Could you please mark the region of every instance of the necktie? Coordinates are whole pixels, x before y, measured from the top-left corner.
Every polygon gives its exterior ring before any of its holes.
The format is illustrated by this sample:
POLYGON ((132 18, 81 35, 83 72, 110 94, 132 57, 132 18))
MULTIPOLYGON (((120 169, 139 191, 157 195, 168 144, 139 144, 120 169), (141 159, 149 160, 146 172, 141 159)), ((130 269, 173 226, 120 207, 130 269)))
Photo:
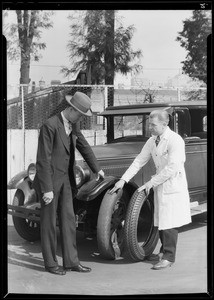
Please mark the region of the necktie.
POLYGON ((160 141, 160 136, 157 136, 156 140, 155 141, 156 147, 157 147, 160 141))
POLYGON ((67 128, 68 132, 67 134, 69 146, 70 149, 71 139, 72 126, 70 122, 68 122, 68 130, 67 128))
POLYGON ((72 123, 70 122, 68 122, 69 126, 69 136, 72 130, 72 123))
POLYGON ((69 122, 69 130, 70 132, 68 136, 69 142, 69 146, 70 148, 72 144, 72 148, 75 149, 76 145, 76 138, 75 133, 74 135, 72 131, 73 129, 72 124, 73 123, 69 122))

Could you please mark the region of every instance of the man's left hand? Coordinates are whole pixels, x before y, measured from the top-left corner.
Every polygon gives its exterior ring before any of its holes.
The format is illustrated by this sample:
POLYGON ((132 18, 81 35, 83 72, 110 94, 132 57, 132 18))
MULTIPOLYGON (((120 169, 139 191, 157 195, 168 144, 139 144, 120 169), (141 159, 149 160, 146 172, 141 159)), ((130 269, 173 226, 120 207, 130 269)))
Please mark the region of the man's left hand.
POLYGON ((101 180, 99 179, 104 179, 105 174, 104 174, 103 170, 100 170, 97 174, 96 182, 97 181, 101 180))
POLYGON ((146 194, 148 195, 150 191, 150 190, 152 187, 152 185, 150 181, 148 181, 148 182, 144 184, 144 185, 139 188, 138 187, 138 192, 140 192, 144 190, 145 190, 146 194))

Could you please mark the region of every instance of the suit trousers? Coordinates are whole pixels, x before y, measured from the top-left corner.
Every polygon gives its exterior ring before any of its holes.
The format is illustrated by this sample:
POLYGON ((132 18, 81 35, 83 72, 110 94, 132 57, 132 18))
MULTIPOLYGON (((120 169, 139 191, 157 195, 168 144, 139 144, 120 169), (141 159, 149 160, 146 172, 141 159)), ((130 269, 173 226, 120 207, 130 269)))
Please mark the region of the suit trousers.
POLYGON ((40 217, 41 221, 41 245, 44 262, 45 267, 53 267, 58 266, 57 255, 57 233, 56 218, 58 214, 58 218, 62 253, 63 267, 72 267, 78 265, 79 263, 76 244, 76 227, 75 216, 73 208, 72 193, 69 179, 68 174, 64 175, 64 180, 60 189, 54 196, 54 198, 51 203, 45 205, 43 200, 41 198, 41 213, 40 217))
POLYGON ((163 257, 162 258, 174 263, 176 255, 176 250, 178 235, 178 229, 176 228, 171 228, 173 229, 160 230, 159 233, 160 240, 162 245, 161 244, 160 252, 163 253, 163 257))

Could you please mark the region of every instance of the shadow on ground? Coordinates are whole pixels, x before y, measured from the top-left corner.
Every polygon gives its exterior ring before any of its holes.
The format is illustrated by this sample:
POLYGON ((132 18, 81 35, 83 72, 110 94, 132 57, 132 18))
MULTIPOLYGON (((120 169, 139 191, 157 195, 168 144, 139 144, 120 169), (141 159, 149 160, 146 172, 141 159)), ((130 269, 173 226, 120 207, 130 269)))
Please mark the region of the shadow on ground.
MULTIPOLYGON (((42 258, 40 241, 32 242, 26 241, 20 237, 15 230, 14 226, 8 226, 8 264, 16 265, 28 268, 39 271, 45 271, 42 258)), ((89 262, 93 262, 105 264, 133 264, 133 262, 127 258, 121 257, 115 260, 104 260, 100 255, 97 245, 96 236, 92 238, 85 238, 83 232, 77 232, 77 243, 78 253, 80 261, 83 265, 89 262)), ((179 233, 195 229, 203 226, 207 226, 207 215, 205 212, 204 214, 198 215, 192 217, 192 223, 186 225, 179 229, 179 233)), ((60 245, 59 232, 58 235, 58 241, 57 256, 61 259, 61 249, 60 245)), ((151 264, 151 262, 143 261, 151 264)))

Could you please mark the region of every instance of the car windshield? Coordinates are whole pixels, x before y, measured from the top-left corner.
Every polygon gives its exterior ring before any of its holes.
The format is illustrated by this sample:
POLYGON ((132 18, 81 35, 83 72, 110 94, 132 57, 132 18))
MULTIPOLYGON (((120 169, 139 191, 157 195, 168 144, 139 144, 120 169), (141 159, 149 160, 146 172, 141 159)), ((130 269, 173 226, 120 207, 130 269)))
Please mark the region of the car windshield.
POLYGON ((133 137, 138 138, 136 137, 142 138, 146 138, 150 137, 150 134, 148 126, 149 116, 149 114, 143 114, 139 115, 126 115, 114 116, 114 139, 119 139, 129 137, 133 137))

